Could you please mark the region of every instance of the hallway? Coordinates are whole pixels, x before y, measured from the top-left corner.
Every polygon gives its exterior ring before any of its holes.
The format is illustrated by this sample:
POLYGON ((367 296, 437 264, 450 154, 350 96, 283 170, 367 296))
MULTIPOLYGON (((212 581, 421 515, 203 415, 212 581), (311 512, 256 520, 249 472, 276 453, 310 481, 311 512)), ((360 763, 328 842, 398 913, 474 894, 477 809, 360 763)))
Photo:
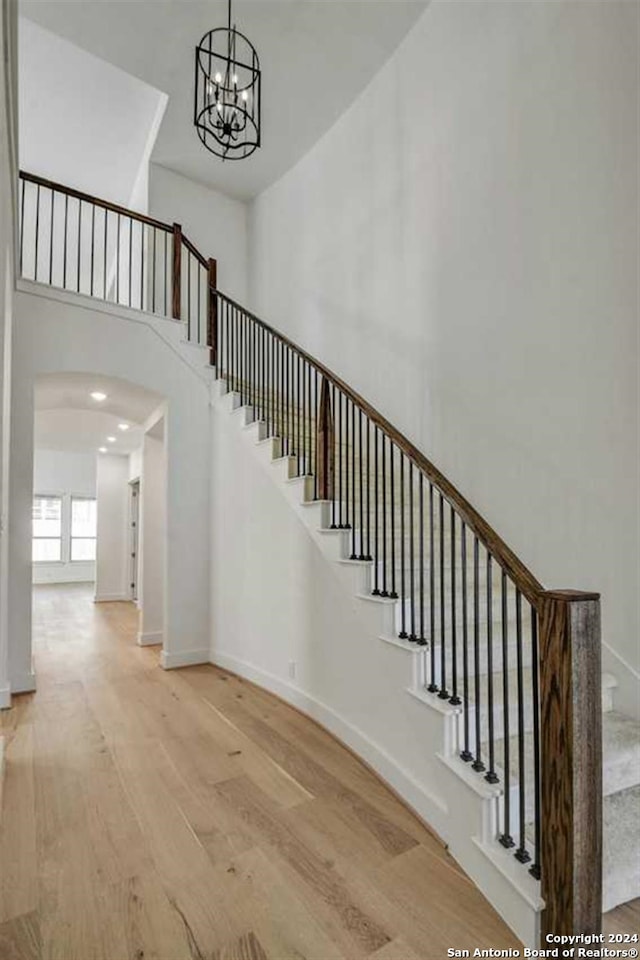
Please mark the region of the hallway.
POLYGON ((39 692, 17 698, 13 709, 0 714, 0 725, 7 739, 7 768, 0 835, 0 956, 5 960, 225 960, 353 960, 366 956, 381 960, 438 960, 449 947, 517 947, 517 940, 439 844, 352 755, 302 715, 252 685, 209 665, 165 673, 158 666, 158 648, 136 647, 137 614, 129 603, 94 604, 88 584, 37 587, 34 592, 34 641, 39 692))

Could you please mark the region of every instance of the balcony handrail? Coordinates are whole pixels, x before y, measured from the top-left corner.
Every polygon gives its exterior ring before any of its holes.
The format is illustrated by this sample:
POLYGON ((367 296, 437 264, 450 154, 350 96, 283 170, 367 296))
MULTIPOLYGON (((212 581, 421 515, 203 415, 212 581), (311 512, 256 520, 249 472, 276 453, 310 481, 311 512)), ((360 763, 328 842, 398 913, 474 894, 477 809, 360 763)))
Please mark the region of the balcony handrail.
POLYGON ((23 180, 56 192, 61 193, 78 200, 144 223, 157 229, 171 234, 173 227, 154 218, 111 201, 102 199, 76 189, 37 175, 21 170, 18 177, 23 180))

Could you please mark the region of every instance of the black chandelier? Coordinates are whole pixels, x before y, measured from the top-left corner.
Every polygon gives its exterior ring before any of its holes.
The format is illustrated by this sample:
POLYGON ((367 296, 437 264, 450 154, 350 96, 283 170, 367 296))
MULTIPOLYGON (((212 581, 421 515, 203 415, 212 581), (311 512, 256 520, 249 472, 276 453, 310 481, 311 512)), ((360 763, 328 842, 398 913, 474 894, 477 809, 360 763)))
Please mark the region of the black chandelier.
POLYGON ((195 70, 194 122, 199 137, 207 149, 223 159, 243 159, 251 155, 260 145, 260 94, 261 74, 257 52, 249 40, 231 24, 231 0, 228 0, 228 27, 217 28, 206 33, 196 48, 195 70))

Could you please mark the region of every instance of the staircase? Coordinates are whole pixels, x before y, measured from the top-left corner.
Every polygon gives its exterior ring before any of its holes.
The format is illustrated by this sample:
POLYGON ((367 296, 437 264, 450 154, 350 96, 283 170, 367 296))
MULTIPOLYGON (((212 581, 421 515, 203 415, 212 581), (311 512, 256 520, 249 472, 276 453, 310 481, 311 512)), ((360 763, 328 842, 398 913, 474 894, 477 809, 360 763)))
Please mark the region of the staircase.
MULTIPOLYGON (((526 692, 522 706, 523 808, 519 808, 520 743, 518 733, 505 742, 505 678, 503 658, 506 666, 507 724, 511 729, 518 724, 518 680, 516 631, 510 629, 507 647, 497 646, 492 657, 485 643, 478 651, 477 680, 468 692, 468 705, 454 705, 430 690, 432 676, 440 678, 441 655, 444 648, 445 677, 453 675, 453 658, 448 636, 420 645, 399 635, 409 625, 412 618, 409 582, 405 574, 405 594, 394 599, 375 596, 376 563, 358 558, 363 537, 360 526, 341 530, 332 526, 332 518, 340 514, 340 503, 314 499, 315 477, 298 474, 298 457, 285 455, 280 437, 267 437, 265 423, 257 420, 254 405, 243 403, 239 392, 228 392, 223 385, 219 402, 225 402, 279 472, 279 483, 302 493, 303 515, 324 542, 331 561, 349 571, 354 595, 364 604, 377 607, 378 639, 412 656, 413 662, 407 672, 406 693, 443 717, 440 757, 442 763, 467 785, 476 789, 480 803, 488 808, 483 819, 492 824, 505 824, 505 805, 510 828, 483 838, 487 854, 501 864, 505 848, 499 838, 514 835, 513 847, 522 850, 522 861, 530 867, 535 858, 535 791, 525 786, 535 784, 535 747, 532 672, 531 626, 522 624, 522 688, 526 692), (460 758, 478 738, 480 743, 478 770, 460 758), (489 708, 489 688, 492 687, 493 725, 489 708), (493 729, 493 761, 491 765, 490 725, 493 729), (488 771, 495 773, 495 784, 488 781, 488 771), (509 764, 510 776, 505 778, 505 759, 509 764), (502 785, 508 780, 512 784, 507 793, 502 785)), ((640 895, 640 723, 614 710, 615 677, 605 673, 601 683, 603 812, 603 911, 607 911, 640 895)), ((490 616, 493 636, 500 638, 502 627, 501 572, 491 569, 492 599, 490 610, 479 611, 479 622, 486 629, 490 616)), ((394 541, 397 558, 412 535, 406 528, 402 540, 400 514, 397 510, 394 541)), ((512 628, 517 622, 516 600, 513 595, 506 597, 507 624, 512 628)), ((413 621, 426 623, 430 615, 428 604, 421 605, 414 601, 413 621)), ((451 530, 443 530, 445 570, 450 570, 451 530)), ((463 649, 456 650, 458 676, 464 676, 463 649)), ((487 587, 486 559, 479 572, 480 582, 487 587)), ((461 612, 462 594, 459 584, 455 596, 455 607, 461 612)), ((451 585, 445 581, 445 605, 451 604, 451 585)), ((473 578, 473 558, 468 555, 467 581, 473 578)), ((395 571, 395 583, 400 585, 402 573, 399 564, 395 571)), ((453 555, 460 554, 461 540, 458 533, 453 555)), ((436 515, 433 538, 439 539, 440 529, 436 515)), ((372 503, 376 478, 372 478, 369 492, 372 503)), ((359 500, 356 496, 354 515, 360 519, 359 500)), ((343 449, 342 463, 351 455, 351 449, 343 449)), ((434 570, 438 595, 440 570, 434 570)), ((417 540, 420 532, 416 524, 412 536, 417 540)), ((348 507, 344 501, 341 512, 345 518, 348 507)), ((383 578, 378 569, 378 584, 383 578)), ((386 547, 391 554, 390 538, 386 547)), ((383 485, 379 474, 378 489, 383 485)))
MULTIPOLYGON (((490 526, 428 459, 361 397, 324 366, 217 289, 215 261, 205 259, 180 230, 55 184, 22 174, 20 260, 24 277, 181 321, 188 342, 206 353, 220 390, 218 402, 228 404, 301 512, 310 532, 359 602, 361 618, 393 655, 409 660, 405 687, 399 693, 418 705, 439 732, 434 751, 440 765, 473 795, 483 823, 482 836, 472 838, 486 860, 541 918, 541 934, 599 933, 601 912, 640 895, 640 725, 613 710, 615 678, 600 675, 599 597, 595 594, 545 590, 490 526), (73 263, 67 255, 67 238, 77 205, 78 234, 73 243, 73 263)), ((465 832, 463 804, 459 830, 465 832)))

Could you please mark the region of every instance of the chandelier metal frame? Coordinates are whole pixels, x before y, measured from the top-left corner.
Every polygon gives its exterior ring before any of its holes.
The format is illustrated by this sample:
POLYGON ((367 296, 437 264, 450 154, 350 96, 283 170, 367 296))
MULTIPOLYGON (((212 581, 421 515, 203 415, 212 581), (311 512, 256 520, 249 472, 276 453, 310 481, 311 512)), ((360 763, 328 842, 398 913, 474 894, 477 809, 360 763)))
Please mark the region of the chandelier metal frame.
POLYGON ((257 52, 251 42, 232 24, 231 0, 228 0, 228 26, 213 29, 205 34, 195 50, 194 124, 201 141, 208 150, 224 160, 246 159, 261 145, 261 71, 257 52))

